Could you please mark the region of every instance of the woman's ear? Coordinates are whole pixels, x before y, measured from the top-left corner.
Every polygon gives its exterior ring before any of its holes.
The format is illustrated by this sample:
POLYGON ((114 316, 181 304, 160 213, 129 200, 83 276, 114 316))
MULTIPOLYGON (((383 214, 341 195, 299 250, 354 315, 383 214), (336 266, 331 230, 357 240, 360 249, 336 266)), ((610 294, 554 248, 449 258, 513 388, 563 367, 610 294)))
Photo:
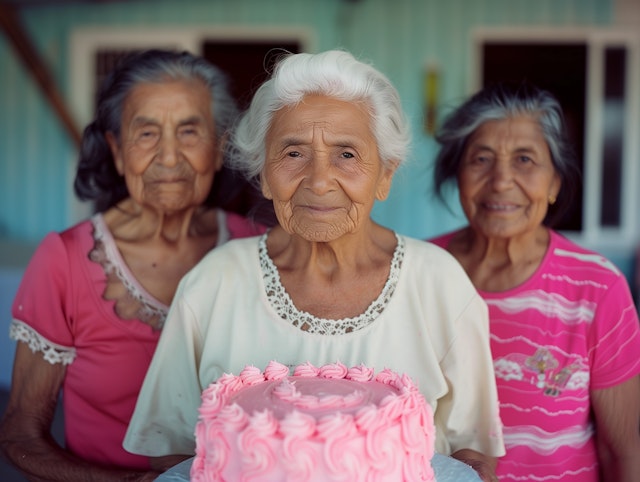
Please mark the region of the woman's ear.
POLYGON ((111 151, 114 162, 115 167, 117 171, 121 176, 124 175, 124 165, 119 144, 119 143, 116 137, 111 131, 107 131, 105 135, 108 144, 111 151))
POLYGON ((549 199, 554 201, 549 204, 553 204, 558 197, 561 189, 561 184, 562 184, 560 176, 556 173, 552 181, 550 188, 549 195, 549 199))
POLYGON ((381 174, 376 190, 376 199, 380 201, 386 200, 389 194, 391 189, 392 181, 394 175, 399 165, 398 161, 393 160, 386 163, 383 167, 383 171, 381 174))

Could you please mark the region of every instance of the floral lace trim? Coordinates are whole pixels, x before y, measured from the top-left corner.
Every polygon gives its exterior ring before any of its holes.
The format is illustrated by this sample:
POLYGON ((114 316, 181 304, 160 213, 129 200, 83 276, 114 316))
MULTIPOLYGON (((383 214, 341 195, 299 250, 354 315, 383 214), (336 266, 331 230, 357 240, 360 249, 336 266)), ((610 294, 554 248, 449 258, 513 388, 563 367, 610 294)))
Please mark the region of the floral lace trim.
POLYGON ((95 217, 92 221, 94 228, 94 247, 89 254, 89 260, 98 263, 103 267, 108 283, 121 283, 126 291, 123 296, 115 300, 115 308, 117 315, 124 319, 137 319, 157 330, 162 329, 167 317, 168 309, 158 301, 149 298, 147 294, 141 290, 134 280, 130 277, 123 266, 118 253, 112 252, 116 247, 102 222, 95 217))
POLYGON ((405 252, 404 240, 396 234, 397 244, 391 263, 389 276, 381 293, 369 306, 365 312, 356 317, 335 320, 319 318, 307 312, 301 311, 296 308, 281 282, 278 270, 268 254, 266 242, 267 234, 263 234, 259 243, 259 256, 267 297, 269 302, 281 318, 295 327, 313 334, 332 335, 344 334, 360 330, 370 325, 383 311, 392 297, 398 282, 400 270, 405 252))
POLYGON ((76 355, 76 349, 73 347, 66 347, 51 342, 38 333, 30 326, 18 320, 13 319, 10 325, 9 335, 11 339, 27 343, 32 352, 42 352, 45 360, 52 364, 62 363, 64 365, 68 365, 72 363, 76 355))

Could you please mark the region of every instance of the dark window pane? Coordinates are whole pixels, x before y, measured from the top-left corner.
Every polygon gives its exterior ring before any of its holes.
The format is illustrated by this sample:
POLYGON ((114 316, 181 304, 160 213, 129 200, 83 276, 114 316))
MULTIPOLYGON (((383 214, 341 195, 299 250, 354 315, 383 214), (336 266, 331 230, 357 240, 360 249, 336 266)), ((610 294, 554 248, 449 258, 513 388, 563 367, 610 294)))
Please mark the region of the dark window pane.
POLYGON ((623 46, 618 48, 606 48, 605 53, 605 65, 603 119, 603 150, 602 154, 603 166, 601 185, 602 190, 600 224, 607 227, 616 227, 620 226, 621 204, 621 190, 624 122, 625 112, 624 106, 626 65, 626 50, 623 46))

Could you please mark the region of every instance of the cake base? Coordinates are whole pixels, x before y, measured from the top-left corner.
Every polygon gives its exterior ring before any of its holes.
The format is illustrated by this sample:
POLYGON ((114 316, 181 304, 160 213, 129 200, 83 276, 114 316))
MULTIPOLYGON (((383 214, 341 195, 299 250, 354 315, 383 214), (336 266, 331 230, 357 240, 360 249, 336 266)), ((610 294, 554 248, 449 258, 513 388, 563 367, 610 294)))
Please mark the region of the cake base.
MULTIPOLYGON (((439 454, 435 454, 431 461, 435 474, 436 482, 481 482, 481 480, 475 471, 467 465, 451 457, 439 454)), ((193 457, 173 467, 158 477, 155 482, 189 482, 191 466, 193 462, 193 457)))

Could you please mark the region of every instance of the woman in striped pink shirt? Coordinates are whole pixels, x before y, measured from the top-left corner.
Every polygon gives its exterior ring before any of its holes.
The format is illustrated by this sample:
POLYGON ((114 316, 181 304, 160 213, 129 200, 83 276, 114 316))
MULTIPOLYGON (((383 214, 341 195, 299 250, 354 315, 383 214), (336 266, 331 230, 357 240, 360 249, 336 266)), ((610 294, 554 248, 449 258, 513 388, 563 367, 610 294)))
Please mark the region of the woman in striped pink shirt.
POLYGON ((502 481, 640 481, 640 325, 626 278, 609 260, 575 244, 551 228, 575 199, 577 173, 560 105, 551 94, 529 85, 510 86, 497 84, 477 93, 448 117, 436 137, 441 145, 435 168, 435 187, 441 197, 445 183, 455 181, 468 226, 431 240, 447 250, 460 262, 490 309, 491 344, 507 453, 498 461, 497 474, 502 481))

